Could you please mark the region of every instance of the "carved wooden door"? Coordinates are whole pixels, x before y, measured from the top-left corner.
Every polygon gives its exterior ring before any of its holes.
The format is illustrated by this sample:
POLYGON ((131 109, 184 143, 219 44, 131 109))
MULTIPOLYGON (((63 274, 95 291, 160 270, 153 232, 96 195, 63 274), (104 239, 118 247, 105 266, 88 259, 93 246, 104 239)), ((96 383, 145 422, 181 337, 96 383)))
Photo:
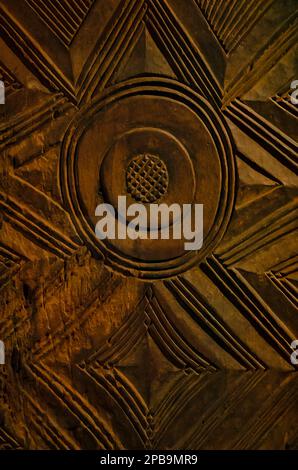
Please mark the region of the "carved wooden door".
POLYGON ((297 186, 297 108, 291 97, 291 84, 297 77, 297 1, 286 0, 1 0, 1 77, 5 85, 5 104, 0 105, 1 118, 0 189, 0 338, 5 347, 5 365, 1 365, 0 448, 31 449, 271 449, 298 448, 298 383, 292 343, 298 337, 296 208, 297 186), (123 193, 133 201, 155 202, 162 196, 166 202, 199 202, 204 204, 204 243, 201 251, 185 253, 177 242, 130 243, 121 239, 108 245, 94 238, 94 209, 101 200, 113 203, 123 193))

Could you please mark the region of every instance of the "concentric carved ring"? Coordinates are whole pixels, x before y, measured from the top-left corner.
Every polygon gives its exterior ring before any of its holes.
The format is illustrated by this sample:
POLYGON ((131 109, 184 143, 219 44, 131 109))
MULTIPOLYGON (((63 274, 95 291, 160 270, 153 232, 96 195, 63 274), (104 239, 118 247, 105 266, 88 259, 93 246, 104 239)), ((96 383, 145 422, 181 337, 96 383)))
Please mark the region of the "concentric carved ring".
POLYGON ((164 278, 177 275, 198 263, 210 253, 223 235, 230 217, 234 196, 234 161, 230 139, 226 126, 218 112, 202 97, 187 87, 169 79, 143 79, 131 80, 110 88, 105 95, 97 97, 78 113, 65 135, 61 159, 61 184, 65 201, 75 224, 80 234, 95 255, 102 255, 107 265, 123 273, 147 279, 164 278), (95 209, 102 202, 110 203, 117 209, 118 196, 127 196, 127 205, 139 201, 149 205, 160 201, 167 204, 204 204, 204 242, 200 251, 185 251, 184 240, 136 239, 97 240, 94 230, 96 224, 95 209))

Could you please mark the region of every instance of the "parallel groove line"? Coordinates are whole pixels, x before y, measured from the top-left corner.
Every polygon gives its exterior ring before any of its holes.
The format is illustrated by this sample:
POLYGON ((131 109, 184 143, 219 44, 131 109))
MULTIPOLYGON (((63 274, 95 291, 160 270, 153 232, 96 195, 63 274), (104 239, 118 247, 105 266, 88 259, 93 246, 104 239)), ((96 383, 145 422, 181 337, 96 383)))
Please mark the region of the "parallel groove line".
POLYGON ((292 351, 290 347, 293 338, 289 331, 278 321, 276 317, 269 313, 268 309, 264 310, 263 305, 256 299, 251 290, 247 290, 247 285, 243 283, 243 279, 238 272, 235 278, 235 272, 228 270, 213 256, 207 259, 206 263, 201 267, 207 275, 232 303, 243 312, 245 316, 257 330, 283 359, 288 363, 290 355, 292 351))
POLYGON ((171 51, 171 54, 176 54, 178 60, 184 68, 184 72, 188 75, 190 82, 201 88, 205 95, 218 104, 221 98, 221 91, 218 84, 216 83, 208 69, 204 63, 199 61, 198 54, 194 53, 192 45, 182 28, 177 24, 174 17, 172 18, 171 12, 158 0, 154 1, 156 2, 151 1, 149 10, 148 17, 155 22, 155 26, 161 28, 163 38, 162 42, 167 41, 171 51))
POLYGON ((208 408, 204 417, 204 426, 194 430, 190 439, 187 443, 187 448, 202 449, 210 436, 225 420, 228 414, 237 408, 262 380, 264 373, 263 371, 258 371, 250 374, 250 376, 247 380, 246 372, 242 373, 240 381, 232 391, 231 393, 225 393, 224 401, 222 396, 213 404, 208 408), (223 400, 226 405, 223 412, 222 410, 223 400))
POLYGON ((284 388, 287 386, 278 388, 276 393, 269 397, 261 408, 261 412, 258 412, 257 417, 253 417, 249 420, 247 430, 243 430, 241 438, 233 444, 233 450, 240 449, 256 449, 263 436, 265 435, 266 431, 272 427, 273 423, 277 424, 280 419, 285 413, 293 408, 296 404, 298 394, 297 387, 292 383, 294 378, 292 375, 292 379, 290 382, 291 388, 288 383, 288 388, 285 392, 284 388))
POLYGON ((76 99, 72 83, 58 70, 54 63, 48 61, 46 57, 42 55, 34 45, 30 38, 26 36, 16 23, 6 14, 4 10, 0 8, 1 18, 2 16, 2 22, 1 26, 3 34, 9 39, 9 42, 13 42, 15 47, 20 55, 25 58, 35 72, 50 89, 56 91, 62 91, 71 102, 76 103, 76 99))
POLYGON ((266 273, 266 275, 271 282, 288 300, 294 307, 298 309, 298 297, 297 293, 293 293, 289 287, 286 282, 287 280, 284 278, 278 278, 274 273, 270 272, 271 273, 266 273))
POLYGON ((266 369, 266 365, 245 347, 244 344, 235 338, 233 334, 225 324, 221 321, 210 307, 203 304, 202 299, 198 298, 198 293, 193 293, 185 279, 180 277, 172 281, 166 281, 166 285, 173 293, 175 295, 181 298, 182 302, 194 311, 197 320, 202 328, 215 337, 215 341, 219 344, 239 363, 246 368, 251 369, 266 369))
POLYGON ((60 379, 55 373, 40 363, 38 365, 32 363, 25 366, 26 370, 36 378, 39 382, 57 398, 57 400, 62 402, 64 407, 68 409, 71 414, 75 417, 86 430, 90 434, 95 438, 98 444, 102 445, 103 449, 109 449, 111 450, 117 447, 115 442, 112 436, 102 424, 90 406, 80 394, 74 390, 60 379))
MULTIPOLYGON (((202 370, 206 370, 214 372, 218 369, 199 353, 194 351, 186 342, 182 336, 177 331, 174 325, 168 319, 158 303, 156 304, 152 302, 148 305, 147 309, 149 316, 156 328, 156 332, 163 332, 162 336, 158 336, 162 339, 161 343, 161 347, 163 347, 165 343, 171 345, 171 350, 181 361, 181 363, 193 368, 195 372, 202 370)), ((151 331, 152 327, 150 324, 149 328, 149 332, 151 331)))
POLYGON ((57 450, 79 450, 79 447, 72 440, 65 431, 58 427, 47 414, 40 406, 31 396, 26 390, 22 390, 32 409, 33 413, 31 417, 31 421, 36 428, 37 434, 44 433, 46 438, 57 450))
POLYGON ((40 218, 35 218, 32 213, 26 213, 23 207, 19 206, 17 202, 7 198, 0 194, 0 206, 5 213, 4 217, 10 220, 28 234, 33 236, 37 241, 39 241, 50 250, 54 252, 58 256, 63 258, 66 256, 70 256, 79 247, 75 243, 68 239, 63 235, 55 230, 54 228, 44 224, 40 218))
POLYGON ((275 34, 257 55, 254 59, 254 66, 247 72, 240 70, 238 74, 236 74, 232 81, 227 87, 223 102, 224 107, 228 106, 235 98, 242 96, 254 86, 260 78, 270 71, 283 55, 285 55, 297 41, 298 34, 297 25, 297 13, 295 13, 283 23, 275 34))
MULTIPOLYGON (((95 89, 102 83, 102 88, 106 82, 105 78, 111 64, 115 59, 118 53, 122 48, 122 56, 126 50, 133 36, 136 35, 146 11, 144 7, 144 0, 130 1, 127 7, 119 19, 114 28, 107 38, 101 49, 97 51, 92 63, 88 67, 87 75, 85 66, 84 76, 80 78, 78 83, 79 89, 78 97, 79 103, 90 99, 95 89)), ((114 68, 116 67, 118 62, 115 63, 114 68)))
POLYGON ((83 2, 80 6, 78 0, 76 6, 68 1, 48 0, 26 0, 26 2, 29 6, 51 30, 66 47, 70 46, 76 34, 81 26, 93 3, 93 1, 87 2, 83 2))
POLYGON ((109 375, 104 376, 104 375, 98 373, 98 372, 93 366, 88 366, 84 372, 98 387, 102 387, 118 405, 127 417, 144 445, 148 439, 147 433, 145 429, 147 423, 144 414, 140 412, 139 408, 133 408, 128 405, 125 395, 124 396, 119 392, 117 387, 116 387, 114 378, 109 375))
POLYGON ((297 228, 297 204, 295 200, 294 201, 286 205, 259 221, 239 236, 235 238, 221 249, 218 253, 227 266, 231 266, 246 258, 260 249, 276 241, 282 236, 295 232, 297 228))

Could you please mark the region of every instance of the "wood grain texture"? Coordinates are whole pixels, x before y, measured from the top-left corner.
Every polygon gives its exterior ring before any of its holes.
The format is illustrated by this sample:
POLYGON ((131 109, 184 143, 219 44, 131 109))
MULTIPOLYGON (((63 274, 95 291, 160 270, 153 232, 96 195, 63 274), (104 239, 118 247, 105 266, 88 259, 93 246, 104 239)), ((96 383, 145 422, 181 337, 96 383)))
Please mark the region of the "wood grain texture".
POLYGON ((297 368, 290 361, 292 341, 298 338, 297 207, 297 107, 289 99, 291 81, 298 78, 297 59, 297 2, 273 0, 93 0, 49 0, 0 0, 0 78, 6 86, 6 105, 0 105, 0 338, 5 343, 7 364, 0 366, 0 449, 298 449, 298 391, 297 368), (198 257, 185 256, 175 244, 134 247, 124 243, 109 248, 92 237, 92 212, 98 202, 119 194, 129 158, 147 154, 164 161, 168 172, 165 193, 187 202, 190 194, 206 205, 206 245, 198 257))

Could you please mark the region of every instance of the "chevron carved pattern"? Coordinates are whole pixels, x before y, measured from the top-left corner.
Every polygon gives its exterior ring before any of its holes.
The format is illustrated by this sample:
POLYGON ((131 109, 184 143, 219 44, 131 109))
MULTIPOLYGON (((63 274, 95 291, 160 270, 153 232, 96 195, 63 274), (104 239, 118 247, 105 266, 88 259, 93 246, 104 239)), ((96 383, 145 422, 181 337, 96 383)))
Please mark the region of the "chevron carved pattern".
POLYGON ((297 9, 293 3, 274 0, 49 0, 0 0, 1 79, 5 83, 7 102, 0 108, 0 340, 5 342, 6 364, 0 366, 0 449, 54 449, 298 449, 297 366, 291 362, 292 342, 298 338, 297 215, 297 106, 290 101, 290 84, 297 78, 297 9), (181 256, 176 244, 133 250, 129 244, 104 246, 92 237, 95 204, 126 190, 121 186, 127 157, 157 153, 169 170, 168 184, 175 198, 199 198, 204 204, 206 247, 195 258, 181 256))
POLYGON ((26 0, 26 2, 31 9, 43 20, 45 24, 50 26, 51 29, 66 46, 70 45, 91 7, 94 0, 81 0, 77 1, 71 0, 66 0, 62 1, 54 0, 47 1, 43 0, 26 0))

